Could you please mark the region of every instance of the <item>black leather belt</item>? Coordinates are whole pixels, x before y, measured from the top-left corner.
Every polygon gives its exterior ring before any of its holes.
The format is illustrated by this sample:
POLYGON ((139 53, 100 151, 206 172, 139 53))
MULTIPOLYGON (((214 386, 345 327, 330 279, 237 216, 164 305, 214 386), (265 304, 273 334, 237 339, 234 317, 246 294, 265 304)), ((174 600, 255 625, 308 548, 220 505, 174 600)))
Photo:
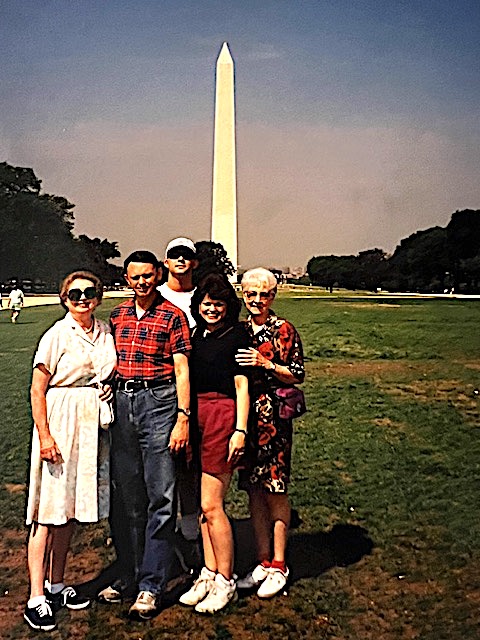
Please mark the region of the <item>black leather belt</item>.
POLYGON ((128 379, 130 380, 118 380, 116 384, 118 390, 123 391, 129 392, 133 392, 160 387, 172 384, 172 380, 171 377, 166 379, 142 380, 128 379))

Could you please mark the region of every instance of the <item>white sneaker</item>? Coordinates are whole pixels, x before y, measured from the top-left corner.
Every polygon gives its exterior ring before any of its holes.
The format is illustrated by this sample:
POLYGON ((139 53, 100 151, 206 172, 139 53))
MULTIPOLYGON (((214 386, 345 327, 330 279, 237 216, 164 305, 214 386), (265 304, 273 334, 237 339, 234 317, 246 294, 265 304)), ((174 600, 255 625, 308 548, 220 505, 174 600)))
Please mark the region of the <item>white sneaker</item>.
POLYGON ((268 569, 261 564, 259 564, 250 572, 244 578, 237 581, 237 588, 243 590, 247 590, 252 589, 261 585, 268 575, 268 569))
POLYGON ((215 586, 215 572, 211 571, 206 567, 203 567, 198 577, 194 582, 190 590, 180 596, 179 601, 182 604, 188 606, 195 606, 205 598, 215 586))
POLYGON ((129 611, 129 616, 146 620, 151 619, 156 614, 157 610, 156 596, 152 593, 148 591, 140 591, 135 602, 131 607, 129 611))
POLYGON ((120 590, 116 588, 116 586, 109 585, 100 591, 97 595, 97 600, 102 603, 107 603, 111 604, 122 603, 122 594, 120 590))
POLYGON ((213 587, 205 598, 195 606, 195 611, 202 613, 208 613, 212 614, 222 609, 231 602, 236 600, 238 597, 236 589, 235 577, 228 581, 223 575, 217 573, 215 579, 213 587))
POLYGON ((258 589, 257 594, 260 598, 271 598, 280 592, 285 586, 287 582, 289 574, 288 567, 285 572, 278 568, 269 567, 267 576, 258 589))

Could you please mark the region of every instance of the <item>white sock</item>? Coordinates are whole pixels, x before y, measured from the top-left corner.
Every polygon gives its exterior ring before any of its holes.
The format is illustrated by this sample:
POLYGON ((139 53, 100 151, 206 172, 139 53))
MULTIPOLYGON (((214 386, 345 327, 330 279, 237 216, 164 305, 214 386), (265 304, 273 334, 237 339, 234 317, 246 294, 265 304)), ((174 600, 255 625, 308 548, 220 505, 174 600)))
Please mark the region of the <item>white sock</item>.
POLYGON ((61 592, 65 587, 64 583, 63 582, 50 584, 49 581, 45 581, 45 587, 53 594, 57 594, 61 592))
POLYGON ((215 581, 225 587, 232 587, 235 583, 234 579, 228 579, 220 573, 217 573, 216 576, 215 581))
POLYGON ((28 608, 34 608, 46 602, 46 596, 44 595, 39 595, 28 600, 27 605, 28 608))

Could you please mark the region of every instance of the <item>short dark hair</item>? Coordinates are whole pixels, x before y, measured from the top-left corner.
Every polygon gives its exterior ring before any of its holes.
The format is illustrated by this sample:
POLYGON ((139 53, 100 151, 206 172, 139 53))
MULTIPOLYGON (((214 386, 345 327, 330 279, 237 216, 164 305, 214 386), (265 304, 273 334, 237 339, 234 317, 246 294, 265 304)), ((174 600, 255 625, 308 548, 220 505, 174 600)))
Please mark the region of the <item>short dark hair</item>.
POLYGON ((144 250, 141 250, 133 252, 125 259, 123 268, 125 273, 127 273, 128 265, 133 262, 151 264, 157 269, 159 268, 160 264, 156 256, 152 252, 144 250))
POLYGON ((241 303, 232 284, 222 275, 217 273, 211 273, 204 277, 198 285, 192 297, 191 304, 191 311, 194 318, 199 326, 205 323, 200 315, 199 310, 200 304, 207 294, 213 300, 221 300, 227 304, 226 322, 233 324, 238 322, 241 307, 241 303))

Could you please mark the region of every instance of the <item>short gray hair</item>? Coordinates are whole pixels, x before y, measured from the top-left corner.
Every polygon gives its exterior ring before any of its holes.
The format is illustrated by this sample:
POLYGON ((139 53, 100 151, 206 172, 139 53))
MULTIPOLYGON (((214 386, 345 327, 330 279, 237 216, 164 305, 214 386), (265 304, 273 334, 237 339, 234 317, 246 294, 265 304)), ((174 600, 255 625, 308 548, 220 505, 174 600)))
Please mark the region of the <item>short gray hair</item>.
POLYGON ((247 270, 243 275, 241 282, 242 290, 244 290, 250 286, 266 286, 269 291, 277 292, 277 280, 274 274, 270 271, 262 267, 247 270))

